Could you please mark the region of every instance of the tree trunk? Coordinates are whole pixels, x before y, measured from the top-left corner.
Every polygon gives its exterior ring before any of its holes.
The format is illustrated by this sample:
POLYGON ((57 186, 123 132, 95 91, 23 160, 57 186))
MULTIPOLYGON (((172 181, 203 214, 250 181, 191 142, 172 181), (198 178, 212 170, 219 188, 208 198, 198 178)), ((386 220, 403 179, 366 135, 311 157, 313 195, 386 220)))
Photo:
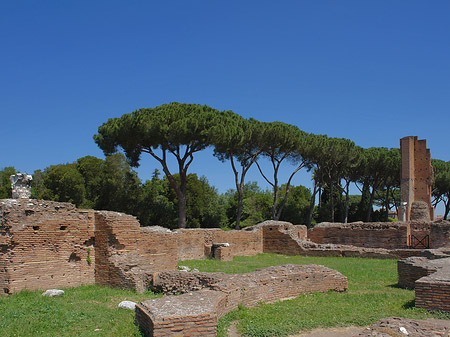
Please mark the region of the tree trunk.
POLYGON ((184 195, 178 195, 178 208, 179 212, 178 225, 179 228, 186 228, 186 219, 187 205, 186 196, 184 195))
POLYGON ((350 182, 347 182, 346 185, 345 193, 346 195, 345 202, 344 219, 344 223, 348 223, 348 219, 349 203, 349 186, 350 182))
POLYGON ((445 202, 445 207, 444 220, 447 220, 448 215, 450 211, 450 198, 448 198, 446 204, 445 202))
POLYGON ((331 222, 334 222, 335 220, 334 200, 334 185, 332 180, 331 178, 330 185, 330 200, 331 218, 331 222))
POLYGON ((233 155, 230 151, 230 161, 233 171, 235 178, 236 192, 237 190, 238 196, 238 203, 235 228, 236 230, 240 230, 240 221, 242 213, 243 197, 245 170, 244 168, 241 176, 241 180, 239 182, 239 173, 236 168, 233 158, 233 155))
POLYGON ((277 182, 276 180, 273 189, 273 197, 272 214, 272 219, 275 220, 279 220, 279 217, 277 216, 276 207, 278 200, 278 187, 277 182))
POLYGON ((385 220, 387 223, 389 216, 389 198, 390 186, 387 186, 386 190, 385 201, 385 208, 386 212, 385 216, 385 220))
POLYGON ((307 219, 306 224, 306 225, 309 229, 311 226, 312 217, 315 203, 315 197, 317 193, 317 189, 318 185, 316 181, 314 183, 313 191, 311 197, 309 210, 307 219))
POLYGON ((237 212, 235 229, 238 230, 240 230, 240 221, 242 213, 243 199, 243 187, 239 186, 238 189, 238 205, 237 212))
POLYGON ((370 222, 372 209, 373 201, 375 192, 375 188, 373 186, 370 196, 367 212, 366 217, 366 222, 370 222))
POLYGON ((342 187, 340 185, 340 181, 339 183, 339 190, 338 188, 339 194, 339 202, 340 216, 340 220, 343 224, 344 220, 344 203, 342 201, 342 187))

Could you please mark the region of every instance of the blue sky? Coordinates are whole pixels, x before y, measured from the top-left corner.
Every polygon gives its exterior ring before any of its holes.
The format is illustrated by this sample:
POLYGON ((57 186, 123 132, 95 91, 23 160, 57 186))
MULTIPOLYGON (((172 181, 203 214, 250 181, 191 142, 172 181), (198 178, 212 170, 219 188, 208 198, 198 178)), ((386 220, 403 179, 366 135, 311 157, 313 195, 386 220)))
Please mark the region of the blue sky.
MULTIPOLYGON (((220 110, 224 109, 264 121, 278 120, 296 125, 304 131, 348 138, 363 147, 398 147, 400 137, 413 135, 426 140, 434 158, 449 161, 450 95, 450 1, 431 1, 267 1, 45 1, 0 1, 0 111, 2 117, 0 139, 0 167, 11 166, 28 173, 55 164, 71 162, 82 156, 91 155, 104 158, 92 138, 103 121, 143 107, 154 107, 171 101, 205 104, 220 110)), ((222 164, 207 151, 196 157, 190 171, 204 176, 222 192, 234 185, 229 163, 222 164)), ((159 163, 144 157, 138 172, 142 180, 149 178, 159 163)), ((310 186, 310 174, 301 172, 294 183, 310 186)), ((255 168, 248 177, 265 187, 255 168)))

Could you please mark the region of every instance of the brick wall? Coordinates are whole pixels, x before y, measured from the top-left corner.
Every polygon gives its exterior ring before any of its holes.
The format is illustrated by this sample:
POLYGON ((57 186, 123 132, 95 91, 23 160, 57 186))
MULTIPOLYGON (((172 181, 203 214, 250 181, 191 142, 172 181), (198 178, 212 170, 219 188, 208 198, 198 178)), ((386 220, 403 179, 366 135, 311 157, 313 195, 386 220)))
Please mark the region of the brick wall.
POLYGON ((1 250, 0 269, 0 277, 1 293, 11 293, 26 289, 40 289, 52 287, 70 287, 94 283, 95 250, 94 245, 94 212, 89 210, 78 210, 72 204, 26 199, 14 200, 10 199, 0 200, 1 223, 0 228, 0 246, 1 250))
POLYGON ((415 303, 416 307, 423 308, 430 310, 435 310, 450 311, 450 273, 448 268, 442 269, 435 273, 417 280, 415 284, 415 303))
POLYGON ((258 230, 252 231, 224 231, 220 229, 183 229, 175 231, 176 235, 178 254, 178 260, 201 259, 210 256, 212 243, 230 243, 229 249, 223 249, 225 259, 229 259, 235 256, 252 256, 263 252, 263 245, 262 232, 258 230))
POLYGON ((256 226, 256 228, 262 229, 263 241, 263 251, 269 253, 294 255, 287 252, 296 252, 303 251, 299 245, 298 241, 305 240, 307 231, 305 226, 295 226, 289 223, 269 220, 271 221, 266 221, 256 226))
POLYGON ((309 292, 345 291, 347 287, 347 278, 335 270, 316 265, 286 265, 270 267, 247 274, 238 274, 230 275, 215 273, 210 276, 204 273, 168 272, 159 274, 155 280, 162 290, 166 289, 168 293, 182 292, 199 289, 201 290, 177 296, 169 296, 140 303, 136 308, 136 320, 145 336, 168 336, 172 335, 207 336, 216 336, 216 329, 217 319, 234 309, 240 304, 249 307, 255 306, 260 302, 271 302, 309 292))
POLYGON ((174 233, 164 230, 153 230, 149 228, 141 228, 139 223, 135 217, 121 213, 105 211, 95 212, 96 228, 96 283, 119 288, 131 288, 143 292, 147 287, 148 279, 153 272, 176 269, 177 264, 177 244, 174 233))
POLYGON ((414 289, 416 280, 429 275, 435 272, 440 268, 438 265, 429 263, 431 261, 424 257, 409 257, 411 258, 402 259, 398 260, 397 264, 398 280, 398 285, 407 288, 414 289))
POLYGON ((351 223, 347 224, 339 223, 323 223, 316 226, 308 231, 308 238, 312 241, 317 243, 350 245, 360 247, 380 248, 391 249, 402 249, 407 248, 407 223, 396 222, 394 223, 351 223))
POLYGON ((430 231, 430 243, 431 247, 429 248, 435 249, 443 247, 450 247, 450 222, 448 221, 442 221, 438 222, 432 223, 430 231))
MULTIPOLYGON (((215 252, 215 258, 230 260, 235 256, 255 255, 262 252, 295 255, 328 256, 349 256, 383 258, 396 258, 417 255, 418 251, 401 249, 391 250, 372 248, 361 248, 335 244, 317 244, 306 240, 306 226, 295 226, 287 222, 267 221, 251 228, 239 231, 223 231, 219 229, 189 229, 172 231, 159 227, 141 227, 135 217, 115 212, 76 209, 72 204, 25 199, 21 200, 0 200, 2 208, 0 230, 0 294, 18 291, 25 288, 38 289, 53 287, 67 287, 93 283, 122 288, 132 288, 140 291, 145 290, 153 273, 157 271, 175 270, 178 260, 211 258, 211 245, 219 243, 228 243, 229 247, 218 247, 215 252)), ((364 237, 364 242, 383 242, 385 246, 395 246, 397 234, 404 232, 404 224, 350 224, 351 228, 336 224, 317 227, 309 233, 319 241, 347 242, 357 243, 364 237)), ((435 238, 442 236, 435 244, 447 244, 450 226, 446 223, 439 223, 432 232, 435 238)), ((428 230, 427 224, 415 224, 411 230, 422 233, 428 230)))

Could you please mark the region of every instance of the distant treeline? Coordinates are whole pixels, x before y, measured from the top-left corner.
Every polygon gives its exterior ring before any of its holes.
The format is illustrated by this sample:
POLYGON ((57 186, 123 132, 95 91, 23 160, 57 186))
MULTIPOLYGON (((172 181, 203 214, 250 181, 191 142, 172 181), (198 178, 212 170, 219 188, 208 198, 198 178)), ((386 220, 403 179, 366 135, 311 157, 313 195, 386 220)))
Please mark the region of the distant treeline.
MULTIPOLYGON (((307 133, 292 125, 280 122, 261 122, 251 118, 246 119, 231 111, 219 111, 207 106, 192 104, 170 103, 155 108, 143 109, 109 120, 100 126, 94 140, 105 153, 105 160, 89 156, 78 159, 75 163, 55 165, 33 174, 33 198, 73 202, 79 207, 120 211, 136 215, 143 225, 159 225, 170 228, 183 227, 240 227, 254 224, 267 219, 283 220, 310 226, 317 222, 388 221, 390 212, 396 212, 399 201, 400 171, 401 158, 399 148, 374 147, 365 149, 355 145, 351 140, 307 133), (236 188, 220 195, 206 178, 187 172, 196 152, 212 147, 218 160, 229 162, 234 175, 236 188), (130 166, 138 166, 142 153, 150 155, 161 165, 162 174, 156 169, 152 179, 142 183, 130 166), (314 185, 311 191, 302 186, 291 186, 292 177, 302 168, 311 172, 314 185), (245 181, 246 173, 254 164, 270 186, 271 190, 262 190, 254 183, 245 181), (278 173, 281 166, 291 167, 291 174, 287 181, 280 183, 278 173), (174 158, 177 163, 177 173, 170 170, 168 157, 174 158), (272 172, 263 172, 261 161, 270 161, 272 172), (361 195, 349 195, 352 183, 359 189, 361 195), (125 155, 116 152, 120 148, 125 155)), ((446 219, 450 208, 450 162, 432 160, 435 173, 433 188, 433 205, 443 202, 446 219)), ((9 176, 15 168, 9 167, 1 170, 0 197, 10 197, 9 176)))

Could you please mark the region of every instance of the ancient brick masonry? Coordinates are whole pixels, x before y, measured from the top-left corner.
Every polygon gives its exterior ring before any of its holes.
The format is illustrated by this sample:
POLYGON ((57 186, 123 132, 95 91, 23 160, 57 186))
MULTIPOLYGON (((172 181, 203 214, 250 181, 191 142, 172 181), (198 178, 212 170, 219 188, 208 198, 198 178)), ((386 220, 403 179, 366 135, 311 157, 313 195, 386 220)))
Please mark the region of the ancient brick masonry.
POLYGON ((423 257, 414 257, 403 259, 398 261, 398 284, 404 287, 415 288, 415 306, 430 310, 437 310, 450 311, 450 252, 444 248, 439 250, 433 250, 425 251, 423 257))
POLYGON ((211 256, 213 243, 227 243, 216 252, 216 258, 229 259, 237 255, 255 255, 263 251, 262 231, 258 230, 226 232, 218 229, 204 230, 192 229, 173 231, 159 227, 141 227, 135 217, 117 212, 86 210, 76 209, 73 204, 29 199, 5 199, 0 201, 0 294, 14 293, 23 289, 41 289, 57 287, 69 287, 95 283, 120 288, 130 288, 141 292, 146 289, 154 272, 176 269, 178 260, 193 259, 200 259, 211 256))
POLYGON ((428 209, 428 220, 434 220, 433 208, 431 205, 431 190, 434 172, 431 163, 431 157, 430 150, 427 149, 426 140, 418 140, 418 136, 410 136, 400 139, 400 147, 402 160, 401 167, 401 201, 406 203, 405 216, 405 221, 411 220, 411 207, 415 201, 424 202, 428 209))
POLYGON ((237 308, 239 304, 249 307, 255 306, 259 302, 272 302, 310 292, 343 291, 347 290, 347 278, 338 272, 322 266, 314 265, 285 265, 263 269, 252 273, 228 275, 221 273, 204 273, 164 272, 154 276, 153 289, 159 289, 169 294, 197 290, 178 296, 170 296, 143 302, 136 307, 136 320, 145 336, 167 336, 176 334, 194 336, 215 336, 217 321, 223 315, 237 308))
POLYGON ((95 212, 96 266, 96 275, 95 280, 97 284, 120 288, 130 288, 140 292, 146 290, 149 279, 154 271, 172 270, 176 268, 178 259, 177 252, 177 243, 172 232, 157 228, 142 228, 135 217, 121 213, 105 211, 95 212))
MULTIPOLYGON (((446 221, 430 222, 415 221, 413 222, 380 222, 366 223, 360 222, 344 224, 342 223, 320 223, 308 231, 308 239, 319 244, 326 244, 349 245, 357 247, 362 247, 379 248, 392 250, 405 249, 409 247, 408 239, 409 235, 413 235, 418 240, 424 240, 425 236, 429 236, 429 240, 430 248, 435 249, 448 246, 450 242, 450 222, 446 221)), ((424 248, 420 244, 418 248, 424 248)))
POLYGON ((90 210, 78 210, 72 204, 26 199, 7 199, 0 201, 1 222, 0 227, 0 293, 11 293, 26 289, 42 289, 51 284, 56 284, 61 287, 70 287, 94 283, 95 250, 94 245, 94 212, 90 210))
MULTIPOLYGON (((155 272, 174 270, 179 260, 208 258, 212 257, 230 261, 234 256, 253 255, 264 252, 294 255, 329 256, 348 256, 390 258, 406 257, 419 254, 418 250, 359 247, 338 244, 316 243, 306 240, 307 235, 306 226, 295 226, 286 222, 268 221, 241 231, 224 231, 217 229, 189 229, 173 231, 159 227, 141 227, 135 217, 116 212, 85 210, 76 209, 72 204, 28 199, 12 200, 0 200, 0 294, 12 293, 25 289, 40 289, 56 287, 68 287, 96 283, 121 288, 129 288, 141 291, 146 289, 155 272)), ((343 236, 357 236, 371 231, 382 237, 388 233, 386 241, 392 245, 399 233, 404 233, 404 229, 401 224, 396 227, 381 227, 368 230, 361 225, 361 230, 355 229, 353 233, 344 229, 336 232, 333 226, 319 227, 309 233, 315 240, 323 242, 332 233, 341 233, 334 240, 345 240, 343 236)), ((440 223, 437 229, 432 225, 430 236, 433 240, 434 236, 449 237, 450 228, 448 224, 440 223)), ((439 244, 448 244, 448 240, 440 239, 439 244)))
MULTIPOLYGON (((340 232, 337 228, 338 224, 323 224, 321 230, 325 229, 321 234, 330 232, 337 234, 334 238, 328 235, 333 243, 321 243, 325 240, 320 240, 320 235, 316 235, 315 229, 308 231, 308 238, 311 233, 312 240, 308 241, 304 239, 304 233, 303 226, 294 226, 290 223, 270 220, 262 223, 253 228, 261 228, 263 232, 263 252, 291 255, 356 257, 373 258, 402 258, 420 255, 420 250, 410 249, 391 249, 355 246, 340 244, 341 240, 348 240, 346 236, 361 236, 361 233, 370 232, 365 230, 358 232, 357 229, 354 233, 344 230, 340 232), (315 240, 320 243, 313 242, 315 240)), ((371 233, 371 235, 379 234, 383 235, 383 232, 389 231, 387 225, 385 228, 371 233)), ((364 228, 361 223, 357 225, 364 228)), ((403 241, 406 242, 406 237, 403 241)))
POLYGON ((407 224, 402 222, 390 223, 366 223, 358 222, 345 224, 339 223, 321 223, 308 231, 308 237, 312 242, 327 244, 337 244, 350 245, 360 247, 365 247, 391 249, 407 248, 407 224))

